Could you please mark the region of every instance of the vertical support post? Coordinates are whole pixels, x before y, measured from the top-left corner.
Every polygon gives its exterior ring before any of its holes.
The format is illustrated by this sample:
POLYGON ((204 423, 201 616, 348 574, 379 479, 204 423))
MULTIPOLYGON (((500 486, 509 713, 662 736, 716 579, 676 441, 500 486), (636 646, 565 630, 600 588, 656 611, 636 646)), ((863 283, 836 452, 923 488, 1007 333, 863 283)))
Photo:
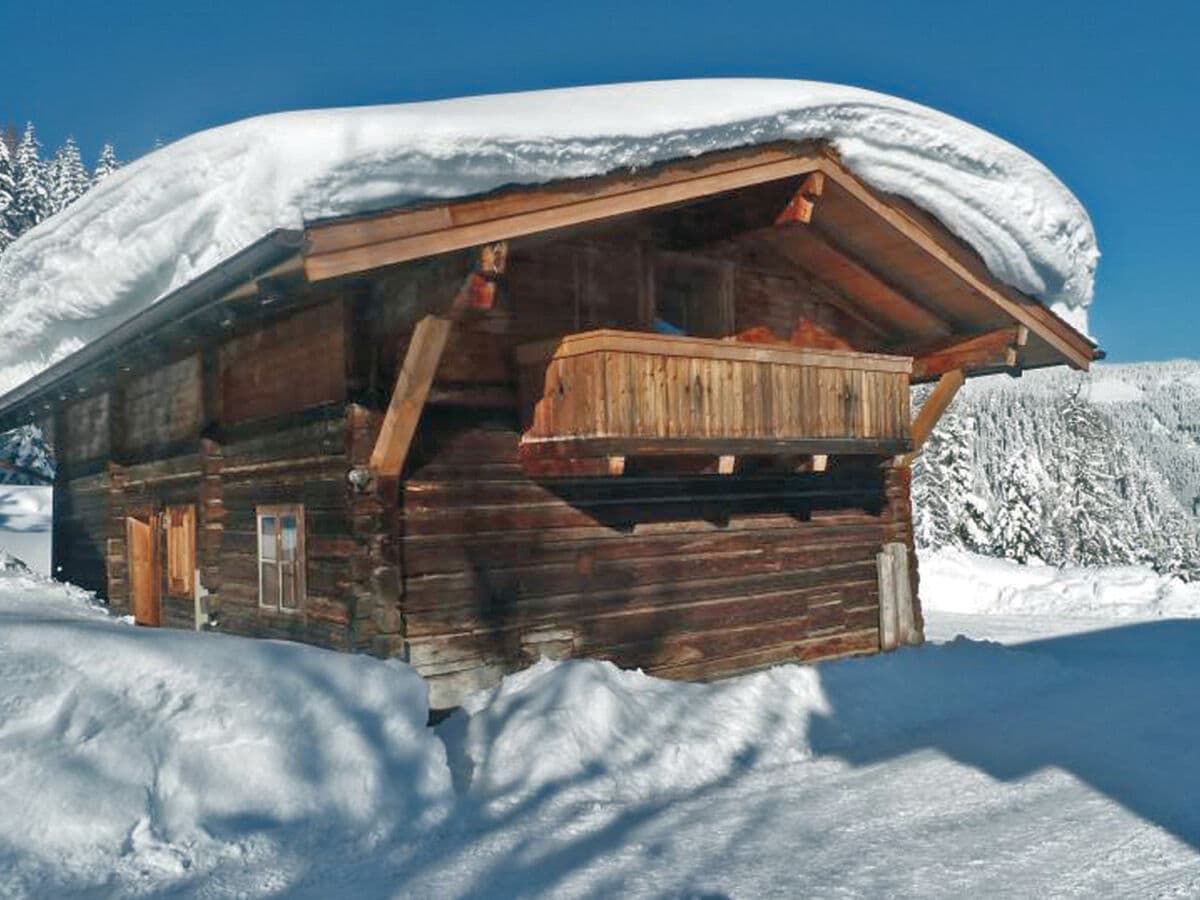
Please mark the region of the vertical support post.
POLYGON ((106 474, 107 487, 108 519, 106 531, 106 583, 107 599, 111 610, 120 613, 129 613, 130 601, 128 553, 126 534, 127 509, 125 497, 127 478, 125 467, 109 462, 106 474))
POLYGON ((898 645, 899 619, 897 607, 897 595, 894 569, 891 555, 885 546, 885 550, 877 554, 877 564, 879 591, 880 633, 880 645, 882 650, 887 651, 895 649, 898 645))
POLYGON ((196 545, 198 579, 197 596, 206 599, 205 624, 212 626, 219 621, 221 579, 221 560, 225 514, 222 477, 223 455, 221 446, 213 439, 205 438, 200 441, 201 480, 199 489, 198 522, 196 545))

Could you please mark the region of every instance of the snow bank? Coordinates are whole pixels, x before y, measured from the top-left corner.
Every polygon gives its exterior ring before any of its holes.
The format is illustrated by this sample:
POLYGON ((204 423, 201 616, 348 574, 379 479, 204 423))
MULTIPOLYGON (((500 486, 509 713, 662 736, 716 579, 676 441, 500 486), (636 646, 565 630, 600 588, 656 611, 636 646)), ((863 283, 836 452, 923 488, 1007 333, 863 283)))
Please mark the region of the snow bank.
POLYGON ((54 897, 97 889, 122 895, 205 886, 219 895, 221 880, 234 870, 241 892, 277 894, 319 858, 367 849, 383 841, 402 841, 444 816, 451 794, 443 747, 426 727, 426 687, 404 664, 329 652, 297 644, 134 628, 109 618, 80 591, 15 571, 0 573, 0 807, 0 892, 54 897))
POLYGON ((1157 573, 1146 567, 1061 568, 1036 565, 1022 565, 1011 560, 989 558, 953 548, 946 548, 920 556, 921 601, 924 611, 963 614, 1008 615, 1018 614, 1086 618, 1119 618, 1200 617, 1200 584, 1189 584, 1157 573))
POLYGON ((447 744, 457 781, 481 802, 503 806, 540 794, 577 802, 640 802, 717 784, 746 772, 804 761, 854 748, 856 752, 961 712, 1007 701, 1057 680, 1061 672, 1055 663, 996 645, 964 640, 876 657, 811 666, 787 665, 711 684, 667 681, 598 661, 542 662, 505 680, 496 689, 475 695, 439 729, 447 744))
POLYGON ((6 391, 276 227, 300 227, 305 221, 432 199, 467 196, 510 184, 592 175, 720 149, 781 140, 828 139, 855 172, 879 189, 907 197, 929 210, 978 251, 996 277, 1043 299, 1084 331, 1098 253, 1090 219, 1071 192, 1035 159, 997 137, 929 108, 874 92, 814 82, 771 80, 703 80, 602 86, 390 106, 285 113, 254 118, 184 138, 121 169, 64 212, 22 236, 0 259, 0 390, 6 391))

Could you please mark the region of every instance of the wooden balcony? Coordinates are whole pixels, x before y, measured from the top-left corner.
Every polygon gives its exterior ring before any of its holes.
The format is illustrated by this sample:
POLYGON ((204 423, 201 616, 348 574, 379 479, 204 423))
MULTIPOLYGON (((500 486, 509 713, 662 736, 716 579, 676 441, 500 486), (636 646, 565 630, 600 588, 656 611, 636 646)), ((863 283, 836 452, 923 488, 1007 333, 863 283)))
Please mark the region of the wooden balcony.
POLYGON ((594 460, 646 456, 784 456, 860 454, 889 455, 904 452, 911 448, 909 397, 910 358, 866 353, 807 349, 601 329, 518 348, 524 433, 520 449, 525 463, 550 460, 594 460))

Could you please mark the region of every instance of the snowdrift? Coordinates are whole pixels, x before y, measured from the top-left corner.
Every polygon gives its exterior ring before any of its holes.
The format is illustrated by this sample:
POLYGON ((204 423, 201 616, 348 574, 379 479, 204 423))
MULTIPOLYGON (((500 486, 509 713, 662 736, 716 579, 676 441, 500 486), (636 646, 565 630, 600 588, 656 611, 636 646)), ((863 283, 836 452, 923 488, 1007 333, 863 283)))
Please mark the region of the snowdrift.
POLYGON ((850 748, 874 745, 983 705, 999 704, 1054 682, 1060 675, 1057 665, 998 645, 960 639, 945 645, 898 652, 887 656, 810 666, 787 665, 713 684, 667 681, 595 660, 544 661, 503 681, 495 690, 477 695, 439 729, 450 750, 456 782, 481 803, 499 808, 537 796, 560 796, 564 802, 644 802, 720 783, 748 772, 802 762, 850 748))
POLYGON ((815 82, 773 80, 706 80, 615 85, 388 106, 285 113, 254 118, 193 135, 150 154, 115 173, 65 211, 22 236, 0 259, 0 393, 11 388, 275 228, 299 228, 308 220, 484 192, 503 186, 598 174, 716 150, 783 140, 828 139, 854 172, 881 190, 909 198, 929 210, 978 251, 996 277, 1042 299, 1084 331, 1098 253, 1090 219, 1073 194, 1035 159, 999 138, 930 108, 874 92, 815 82))
POLYGON ((1132 619, 1200 616, 1200 585, 1161 575, 1144 566, 1118 566, 1099 568, 1064 568, 1036 565, 1023 565, 1010 560, 985 557, 950 547, 920 555, 921 603, 925 612, 985 615, 1028 615, 1101 619, 1132 619))
POLYGON ((55 585, 19 571, 0 572, 0 797, 0 893, 57 896, 118 881, 121 894, 204 884, 214 871, 243 873, 255 892, 272 892, 293 881, 312 859, 367 849, 383 841, 403 841, 444 816, 452 793, 443 747, 426 727, 426 688, 405 665, 285 643, 135 628, 106 616, 79 590, 55 585))

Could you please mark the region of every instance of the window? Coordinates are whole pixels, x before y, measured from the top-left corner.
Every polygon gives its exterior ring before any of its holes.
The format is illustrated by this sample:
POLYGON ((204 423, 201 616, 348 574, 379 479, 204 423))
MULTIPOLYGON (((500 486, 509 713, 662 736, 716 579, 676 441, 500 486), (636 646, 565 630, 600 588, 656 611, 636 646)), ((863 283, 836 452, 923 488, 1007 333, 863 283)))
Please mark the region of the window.
POLYGON ((167 539, 167 570, 168 592, 173 597, 191 597, 194 590, 194 574, 196 566, 196 550, 195 507, 189 506, 169 506, 166 511, 167 539))
POLYGON ((304 583, 305 558, 304 549, 304 511, 301 505, 259 507, 257 512, 258 532, 259 607, 287 612, 296 612, 302 608, 305 594, 304 583))

